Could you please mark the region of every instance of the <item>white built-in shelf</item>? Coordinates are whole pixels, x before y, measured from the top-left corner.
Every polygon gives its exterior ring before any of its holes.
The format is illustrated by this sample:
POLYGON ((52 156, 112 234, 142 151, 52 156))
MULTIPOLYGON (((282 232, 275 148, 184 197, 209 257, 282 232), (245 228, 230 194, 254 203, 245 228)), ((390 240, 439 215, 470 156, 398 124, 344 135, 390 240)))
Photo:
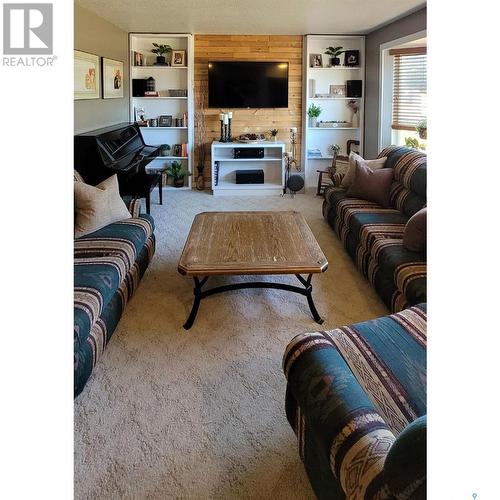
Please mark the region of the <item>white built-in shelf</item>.
POLYGON ((174 66, 154 65, 144 65, 140 66, 132 66, 132 68, 137 69, 154 69, 171 70, 182 69, 186 69, 189 67, 187 66, 174 66))
POLYGON ((310 97, 307 99, 316 100, 359 100, 363 98, 358 97, 310 97))
POLYGON ((180 100, 187 100, 187 96, 179 97, 164 96, 154 97, 140 96, 138 97, 136 96, 132 98, 134 99, 138 99, 155 100, 180 100))
POLYGON ((360 128, 358 127, 308 127, 308 130, 357 130, 360 128))
POLYGON ((191 190, 190 189, 192 188, 188 186, 177 187, 168 185, 167 186, 163 186, 163 189, 170 191, 191 190))
POLYGON ((310 67, 307 69, 312 70, 359 70, 362 68, 360 67, 340 66, 334 66, 330 67, 310 67))
POLYGON ((328 148, 333 144, 337 144, 341 147, 339 155, 346 156, 348 141, 358 141, 357 150, 363 155, 364 109, 366 91, 365 78, 365 36, 361 35, 323 34, 321 35, 308 35, 304 37, 303 67, 304 79, 302 104, 303 132, 301 150, 301 163, 304 172, 306 188, 316 186, 318 181, 317 169, 326 167, 332 159, 328 148), (359 58, 355 66, 345 66, 345 54, 340 54, 340 65, 331 66, 331 59, 325 52, 329 46, 340 47, 345 51, 355 50, 359 52, 359 58), (346 91, 339 95, 334 93, 332 86, 342 86, 346 89, 348 80, 361 80, 361 97, 348 97, 346 91), (323 122, 321 127, 309 126, 308 108, 313 104, 318 105, 323 109, 316 123, 323 122), (322 54, 323 67, 311 67, 311 55, 322 54), (357 116, 355 117, 351 108, 348 104, 349 100, 355 102, 358 108, 357 116), (325 156, 318 157, 309 155, 308 151, 322 151, 325 156), (345 123, 330 123, 335 120, 345 123))
POLYGON ((167 130, 171 129, 182 130, 186 130, 189 128, 187 127, 140 127, 140 129, 156 129, 167 130))
POLYGON ((274 161, 283 162, 282 158, 271 157, 257 158, 236 158, 220 157, 216 157, 215 156, 214 161, 226 161, 237 162, 244 161, 249 162, 247 161, 256 162, 263 162, 274 161))
MULTIPOLYGON (((177 118, 183 118, 187 112, 187 122, 177 122, 188 126, 153 127, 141 126, 140 130, 145 139, 146 143, 159 145, 165 143, 185 143, 187 150, 182 150, 186 157, 172 156, 173 151, 168 152, 169 156, 157 156, 152 167, 166 165, 173 161, 181 162, 186 170, 191 174, 193 173, 194 121, 194 36, 189 33, 140 33, 130 32, 129 37, 129 88, 132 89, 134 79, 146 79, 151 76, 155 79, 155 89, 158 94, 154 96, 130 96, 129 105, 129 121, 135 121, 135 112, 137 108, 142 108, 147 119, 153 119, 163 115, 172 115, 172 126, 177 118), (154 43, 169 45, 172 49, 186 51, 182 66, 156 64, 156 57, 151 51, 154 43), (142 54, 144 65, 135 65, 134 52, 142 54), (181 89, 185 92, 168 92, 181 89)), ((168 191, 191 189, 193 178, 190 174, 186 179, 184 187, 164 186, 168 191)))

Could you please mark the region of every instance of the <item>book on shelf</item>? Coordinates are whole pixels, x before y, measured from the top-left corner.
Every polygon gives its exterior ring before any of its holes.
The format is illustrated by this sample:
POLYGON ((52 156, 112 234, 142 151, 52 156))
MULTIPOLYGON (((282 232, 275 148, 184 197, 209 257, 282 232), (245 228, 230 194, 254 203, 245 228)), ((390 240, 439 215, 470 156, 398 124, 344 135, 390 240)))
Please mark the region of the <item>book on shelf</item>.
POLYGON ((159 92, 157 91, 145 91, 144 93, 144 97, 159 97, 159 92))
POLYGON ((308 157, 322 157, 322 154, 320 149, 314 148, 310 148, 312 149, 308 149, 308 157))

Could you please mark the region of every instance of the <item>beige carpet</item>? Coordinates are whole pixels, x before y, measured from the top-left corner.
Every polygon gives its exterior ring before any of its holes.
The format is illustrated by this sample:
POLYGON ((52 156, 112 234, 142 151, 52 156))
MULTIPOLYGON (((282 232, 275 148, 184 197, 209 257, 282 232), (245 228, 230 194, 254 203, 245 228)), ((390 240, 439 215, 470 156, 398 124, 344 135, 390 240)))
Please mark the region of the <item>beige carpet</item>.
POLYGON ((357 270, 332 231, 321 216, 321 199, 313 195, 290 197, 216 198, 206 193, 178 191, 165 193, 163 206, 153 205, 157 239, 156 253, 135 296, 129 304, 107 349, 83 392, 75 402, 75 498, 80 499, 308 499, 314 497, 298 455, 295 437, 286 420, 284 408, 285 380, 281 367, 281 358, 287 342, 296 334, 318 328, 310 315, 305 297, 281 291, 267 290, 238 291, 211 297, 202 301, 194 327, 187 333, 182 327, 192 304, 192 281, 177 274, 176 266, 194 215, 203 210, 297 210, 303 213, 329 261, 329 268, 325 274, 313 278, 315 303, 325 319, 323 330, 389 313, 370 285, 357 270))

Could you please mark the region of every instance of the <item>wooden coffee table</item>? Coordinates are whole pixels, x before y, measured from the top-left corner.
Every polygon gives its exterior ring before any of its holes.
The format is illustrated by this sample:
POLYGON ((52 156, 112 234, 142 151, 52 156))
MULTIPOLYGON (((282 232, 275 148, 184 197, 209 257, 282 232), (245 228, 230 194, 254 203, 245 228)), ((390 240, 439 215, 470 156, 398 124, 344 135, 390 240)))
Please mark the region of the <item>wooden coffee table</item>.
POLYGON ((249 288, 270 288, 290 291, 306 296, 313 317, 319 325, 323 322, 313 302, 311 281, 313 273, 325 272, 329 264, 303 216, 297 212, 207 212, 196 215, 178 264, 178 272, 194 278, 194 300, 191 312, 184 326, 185 330, 191 328, 196 317, 201 299, 218 293, 249 288), (273 275, 275 274, 294 274, 302 285, 302 287, 281 283, 259 281, 234 283, 203 290, 205 284, 211 275, 273 275))

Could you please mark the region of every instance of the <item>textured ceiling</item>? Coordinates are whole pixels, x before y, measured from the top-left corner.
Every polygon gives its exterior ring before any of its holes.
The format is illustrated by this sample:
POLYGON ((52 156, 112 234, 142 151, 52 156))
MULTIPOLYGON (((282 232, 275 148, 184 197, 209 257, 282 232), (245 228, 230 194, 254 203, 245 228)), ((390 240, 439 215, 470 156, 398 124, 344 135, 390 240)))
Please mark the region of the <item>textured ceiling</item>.
POLYGON ((425 5, 425 0, 276 0, 75 0, 78 4, 126 31, 134 31, 245 34, 305 34, 340 33, 364 34, 379 26, 425 5))

